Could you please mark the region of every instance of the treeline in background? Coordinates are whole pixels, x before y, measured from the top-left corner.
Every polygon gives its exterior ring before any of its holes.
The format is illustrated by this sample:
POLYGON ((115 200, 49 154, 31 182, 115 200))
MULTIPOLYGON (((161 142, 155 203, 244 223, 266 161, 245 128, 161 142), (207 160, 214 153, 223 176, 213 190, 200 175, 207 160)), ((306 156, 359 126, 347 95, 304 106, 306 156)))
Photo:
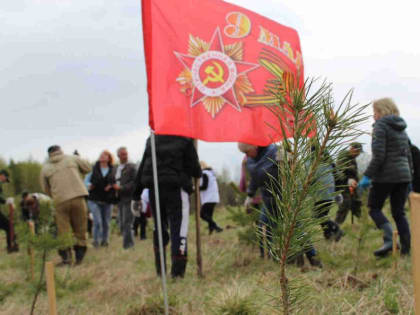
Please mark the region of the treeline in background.
POLYGON ((8 163, 2 158, 0 158, 0 169, 5 169, 9 172, 10 176, 10 183, 3 186, 4 195, 8 197, 20 195, 23 191, 27 191, 31 193, 36 192, 41 192, 40 179, 40 173, 42 164, 34 160, 30 159, 25 161, 15 162, 12 158, 8 163))
MULTIPOLYGON (((0 156, 0 169, 6 169, 10 175, 10 183, 6 185, 3 185, 3 191, 6 196, 20 196, 24 190, 30 192, 28 193, 42 192, 40 184, 40 173, 42 166, 42 164, 36 160, 30 159, 23 161, 15 162, 12 158, 8 163, 0 156)), ((217 176, 219 187, 221 201, 219 206, 237 206, 241 200, 238 200, 238 194, 235 190, 236 185, 232 182, 229 170, 228 171, 225 167, 217 176)))

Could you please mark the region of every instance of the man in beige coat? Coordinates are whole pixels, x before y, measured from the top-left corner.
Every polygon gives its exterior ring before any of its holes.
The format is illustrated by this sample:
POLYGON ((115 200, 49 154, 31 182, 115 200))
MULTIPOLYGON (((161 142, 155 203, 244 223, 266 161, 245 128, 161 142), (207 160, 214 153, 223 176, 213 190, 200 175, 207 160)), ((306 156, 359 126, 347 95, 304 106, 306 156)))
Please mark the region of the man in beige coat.
MULTIPOLYGON (((41 185, 45 193, 49 195, 54 201, 56 209, 55 218, 59 237, 61 236, 72 233, 76 240, 74 248, 75 254, 76 264, 80 264, 82 261, 87 249, 87 240, 86 236, 87 228, 87 207, 85 197, 89 194, 83 182, 83 176, 91 171, 91 166, 88 162, 75 155, 65 155, 59 146, 55 145, 48 148, 48 152, 49 158, 42 168, 41 173, 41 185)), ((61 266, 71 264, 72 260, 71 248, 58 250, 62 260, 61 266)))

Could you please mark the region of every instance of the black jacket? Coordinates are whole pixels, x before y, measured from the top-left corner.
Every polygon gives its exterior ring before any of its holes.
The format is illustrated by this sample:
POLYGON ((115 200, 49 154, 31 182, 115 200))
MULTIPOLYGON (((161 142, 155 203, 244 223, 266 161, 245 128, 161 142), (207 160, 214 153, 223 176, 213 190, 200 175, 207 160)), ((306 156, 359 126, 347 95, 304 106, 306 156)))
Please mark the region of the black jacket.
POLYGON ((337 175, 336 186, 342 187, 347 185, 349 179, 353 179, 357 181, 359 180, 358 175, 358 167, 357 163, 356 158, 351 155, 350 151, 346 149, 340 152, 337 159, 336 167, 337 175))
POLYGON ((412 181, 411 168, 411 154, 409 144, 409 140, 405 130, 407 126, 404 120, 400 117, 393 115, 387 115, 376 121, 373 131, 372 140, 372 159, 365 173, 373 182, 384 183, 407 183, 412 181))
POLYGON ((131 199, 132 193, 134 186, 136 175, 136 168, 135 164, 131 163, 126 163, 125 167, 122 169, 121 173, 120 178, 116 178, 116 174, 118 167, 118 166, 114 167, 113 175, 115 182, 119 181, 120 189, 118 192, 119 197, 121 201, 130 201, 131 199))
MULTIPOLYGON (((159 185, 184 188, 188 192, 192 191, 191 177, 201 178, 201 170, 197 153, 194 147, 192 139, 178 136, 160 135, 155 135, 156 145, 157 171, 159 185)), ((132 199, 139 200, 142 190, 145 188, 153 189, 153 173, 151 147, 151 140, 149 136, 146 144, 146 148, 136 176, 135 186, 132 199)))
POLYGON ((92 170, 92 174, 90 180, 91 184, 93 185, 93 189, 89 191, 88 199, 95 201, 99 201, 109 203, 114 203, 115 190, 111 189, 109 191, 105 191, 106 186, 114 184, 115 182, 113 175, 114 173, 113 166, 109 166, 109 170, 105 176, 103 176, 100 167, 99 162, 96 162, 92 170))
POLYGON ((414 145, 412 144, 410 145, 411 149, 412 158, 413 172, 413 176, 412 187, 414 192, 420 193, 420 150, 414 145))
POLYGON ((6 200, 3 194, 2 183, 0 183, 0 204, 5 204, 6 202, 6 200))

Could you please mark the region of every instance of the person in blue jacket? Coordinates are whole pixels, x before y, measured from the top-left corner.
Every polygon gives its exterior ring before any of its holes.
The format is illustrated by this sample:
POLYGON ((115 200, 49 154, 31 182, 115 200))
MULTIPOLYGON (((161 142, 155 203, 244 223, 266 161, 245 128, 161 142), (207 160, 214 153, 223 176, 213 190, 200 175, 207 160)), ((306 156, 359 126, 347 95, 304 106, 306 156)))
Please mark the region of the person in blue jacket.
MULTIPOLYGON (((272 256, 272 248, 271 250, 272 238, 272 231, 275 225, 276 209, 276 201, 271 191, 271 188, 275 189, 277 194, 281 196, 281 187, 279 187, 279 181, 273 182, 271 178, 278 178, 278 164, 276 161, 278 158, 278 147, 274 144, 264 147, 252 145, 244 143, 238 143, 238 149, 247 155, 246 167, 251 177, 247 192, 248 196, 245 201, 245 207, 248 207, 251 203, 257 189, 260 189, 265 208, 267 212, 268 223, 266 227, 267 231, 266 233, 269 246, 269 251, 272 256)), ((322 265, 320 261, 316 258, 316 252, 313 247, 305 253, 311 265, 321 267, 322 265)))

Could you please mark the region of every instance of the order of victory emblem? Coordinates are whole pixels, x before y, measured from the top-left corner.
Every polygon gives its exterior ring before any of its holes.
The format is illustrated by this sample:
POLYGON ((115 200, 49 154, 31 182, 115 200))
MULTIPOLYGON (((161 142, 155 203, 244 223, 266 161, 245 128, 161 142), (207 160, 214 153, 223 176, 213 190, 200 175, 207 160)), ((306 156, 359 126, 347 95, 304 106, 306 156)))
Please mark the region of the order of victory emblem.
POLYGON ((184 69, 177 78, 177 82, 181 85, 181 92, 192 99, 190 105, 192 107, 198 104, 202 103, 208 113, 213 117, 214 119, 226 103, 239 111, 246 103, 247 99, 246 95, 254 92, 253 86, 248 78, 247 73, 258 68, 259 65, 243 61, 243 42, 237 42, 230 45, 224 45, 221 34, 220 29, 217 27, 209 43, 203 40, 190 34, 188 54, 184 54, 177 52, 173 52, 184 67, 184 69))

